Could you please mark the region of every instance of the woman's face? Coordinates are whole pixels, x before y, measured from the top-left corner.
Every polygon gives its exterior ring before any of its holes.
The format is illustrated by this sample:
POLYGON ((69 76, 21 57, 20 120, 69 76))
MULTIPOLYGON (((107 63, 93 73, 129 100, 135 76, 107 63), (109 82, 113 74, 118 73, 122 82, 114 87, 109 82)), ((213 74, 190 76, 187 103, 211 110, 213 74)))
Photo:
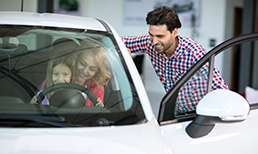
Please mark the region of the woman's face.
POLYGON ((97 72, 99 68, 93 54, 88 52, 84 52, 79 58, 79 60, 77 62, 75 73, 75 77, 76 81, 75 81, 76 83, 81 85, 87 80, 91 79, 97 72))
POLYGON ((63 64, 60 64, 56 65, 54 68, 53 66, 52 74, 52 78, 53 84, 62 83, 70 83, 71 79, 72 73, 70 69, 67 65, 63 64))

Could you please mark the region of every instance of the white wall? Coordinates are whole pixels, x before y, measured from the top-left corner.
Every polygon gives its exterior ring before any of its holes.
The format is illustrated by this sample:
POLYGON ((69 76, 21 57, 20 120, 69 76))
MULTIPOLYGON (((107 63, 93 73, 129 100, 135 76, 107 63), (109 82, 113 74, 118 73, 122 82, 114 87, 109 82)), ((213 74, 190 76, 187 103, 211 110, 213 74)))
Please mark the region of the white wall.
POLYGON ((123 22, 123 15, 124 1, 122 0, 84 0, 83 2, 83 6, 86 2, 87 5, 84 6, 87 6, 83 12, 82 16, 87 16, 96 18, 101 19, 108 22, 109 23, 115 28, 120 36, 133 35, 131 36, 143 34, 149 31, 147 26, 132 26, 124 25, 123 22))
MULTIPOLYGON (((201 20, 202 22, 200 27, 199 28, 200 37, 196 39, 197 41, 203 45, 207 52, 208 51, 213 47, 209 47, 209 43, 210 39, 216 39, 216 44, 218 44, 224 41, 225 25, 226 0, 202 0, 201 20)), ((216 65, 221 72, 223 72, 223 53, 222 55, 216 56, 215 63, 216 61, 216 65)))
MULTIPOLYGON (((0 0, 0 11, 21 11, 21 4, 22 0, 0 0)), ((23 0, 23 11, 26 12, 24 11, 31 12, 37 12, 37 7, 38 9, 37 3, 38 5, 37 1, 38 2, 37 0, 23 0)))
MULTIPOLYGON (((233 35, 234 27, 234 9, 237 7, 241 8, 242 6, 243 8, 243 0, 227 0, 226 6, 225 19, 225 28, 224 39, 226 40, 232 38, 234 34, 233 35)), ((232 52, 230 51, 226 51, 228 52, 224 52, 224 62, 225 64, 223 66, 223 77, 227 84, 231 87, 230 83, 231 78, 232 66, 232 52)), ((230 49, 229 49, 227 50, 232 50, 230 49)))

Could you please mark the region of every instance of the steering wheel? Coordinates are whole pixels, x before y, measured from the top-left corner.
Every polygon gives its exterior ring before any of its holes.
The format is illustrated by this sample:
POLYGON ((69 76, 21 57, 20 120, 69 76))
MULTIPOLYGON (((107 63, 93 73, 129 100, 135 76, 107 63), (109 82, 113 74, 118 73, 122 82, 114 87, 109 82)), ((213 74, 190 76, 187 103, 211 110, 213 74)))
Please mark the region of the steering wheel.
POLYGON ((72 83, 58 83, 60 84, 56 84, 46 88, 41 92, 39 94, 37 97, 37 102, 40 104, 44 98, 45 96, 46 95, 51 92, 56 90, 65 88, 68 89, 73 89, 78 90, 85 93, 89 98, 92 102, 94 106, 97 104, 97 99, 95 95, 88 89, 80 85, 72 83))

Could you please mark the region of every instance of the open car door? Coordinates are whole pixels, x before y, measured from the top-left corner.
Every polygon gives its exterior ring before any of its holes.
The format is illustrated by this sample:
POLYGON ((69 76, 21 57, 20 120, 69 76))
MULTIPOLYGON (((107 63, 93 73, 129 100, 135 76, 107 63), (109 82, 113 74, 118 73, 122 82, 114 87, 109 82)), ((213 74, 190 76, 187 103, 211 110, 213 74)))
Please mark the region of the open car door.
POLYGON ((163 97, 160 107, 158 121, 164 133, 164 135, 174 153, 207 153, 211 154, 224 153, 256 153, 258 150, 256 143, 258 136, 257 130, 258 126, 258 102, 256 103, 249 104, 247 100, 239 94, 229 89, 227 90, 219 88, 212 90, 213 77, 216 69, 215 57, 222 52, 230 52, 241 47, 243 50, 247 43, 252 43, 254 47, 252 51, 258 55, 258 33, 252 33, 233 38, 226 41, 217 46, 210 51, 203 57, 185 74, 184 74, 171 90, 163 97))

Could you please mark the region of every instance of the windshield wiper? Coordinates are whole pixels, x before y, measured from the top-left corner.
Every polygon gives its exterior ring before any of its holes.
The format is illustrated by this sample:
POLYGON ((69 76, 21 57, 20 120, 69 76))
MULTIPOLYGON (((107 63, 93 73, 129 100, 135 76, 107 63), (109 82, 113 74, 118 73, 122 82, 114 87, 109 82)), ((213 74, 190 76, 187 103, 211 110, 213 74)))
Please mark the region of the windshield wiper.
POLYGON ((44 116, 40 116, 24 115, 0 115, 0 120, 11 121, 28 121, 32 122, 39 123, 52 126, 59 127, 69 127, 69 126, 61 124, 60 123, 60 122, 63 123, 65 122, 65 118, 61 117, 44 116))

